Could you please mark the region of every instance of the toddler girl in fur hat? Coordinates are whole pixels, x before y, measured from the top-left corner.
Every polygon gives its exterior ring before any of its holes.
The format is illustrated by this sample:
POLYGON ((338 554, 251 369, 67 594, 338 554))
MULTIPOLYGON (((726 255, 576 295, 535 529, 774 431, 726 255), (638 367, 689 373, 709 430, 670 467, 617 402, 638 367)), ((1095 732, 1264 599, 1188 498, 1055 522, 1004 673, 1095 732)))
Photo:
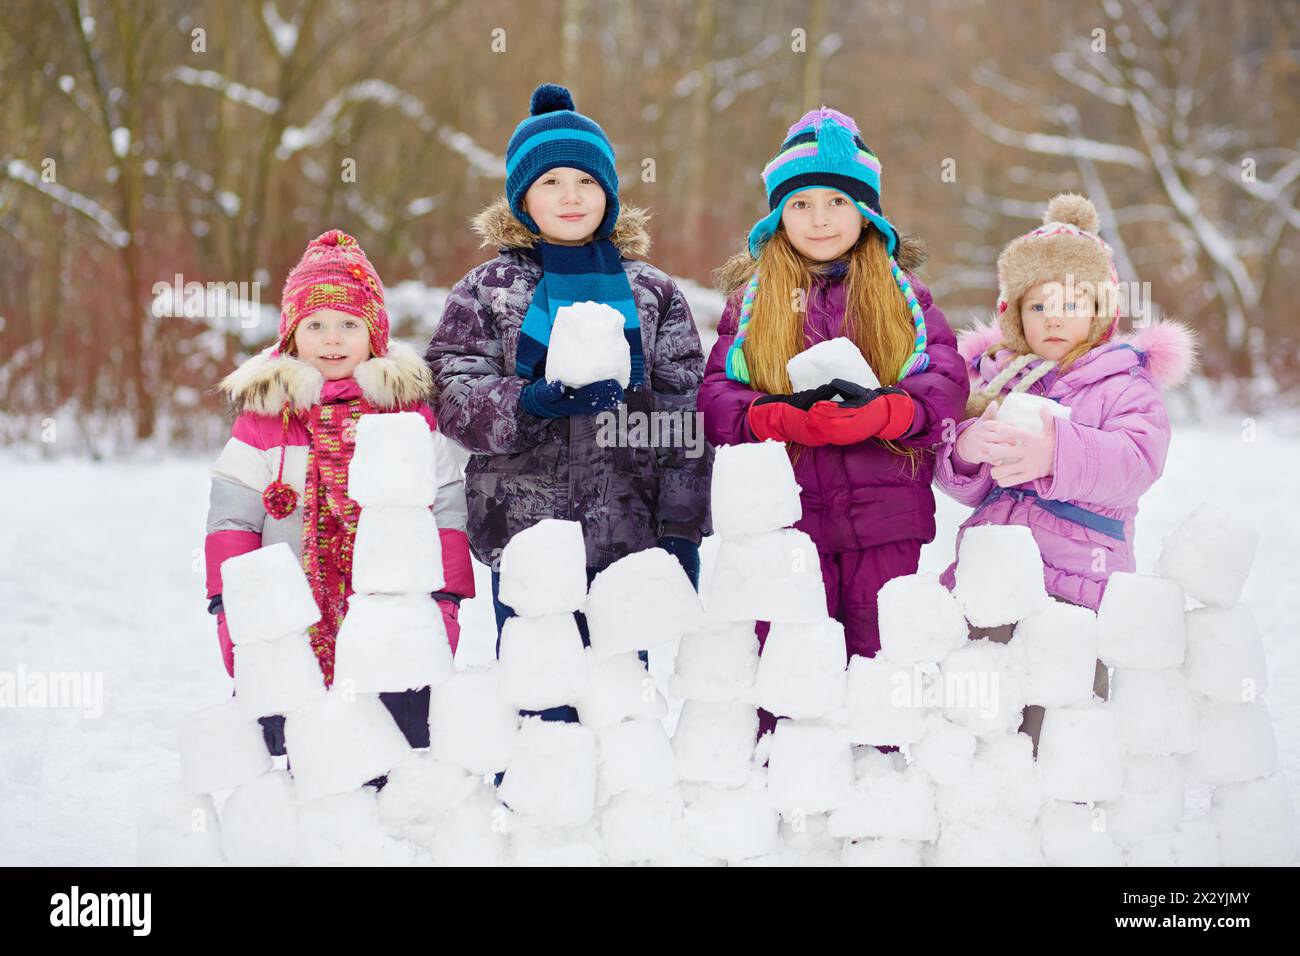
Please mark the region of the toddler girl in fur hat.
MULTIPOLYGON (((1163 473, 1171 432, 1161 391, 1183 383, 1195 359, 1193 334, 1179 322, 1156 321, 1125 336, 1117 335, 1121 299, 1111 249, 1098 235, 1099 218, 1093 203, 1082 195, 1060 194, 1049 202, 1043 225, 1009 243, 998 258, 999 297, 995 324, 977 325, 959 336, 959 348, 968 364, 973 389, 964 419, 938 451, 935 480, 949 495, 975 509, 959 530, 958 547, 966 528, 981 524, 1028 526, 1043 556, 1046 591, 1058 600, 1096 610, 1113 571, 1134 571, 1134 524, 1140 498, 1163 473), (997 419, 998 407, 1019 393, 1043 397, 1060 408, 1042 405, 1033 420, 1018 425, 997 419)), ((1031 705, 1021 729, 1037 741, 1043 708, 1031 705)), ((972 629, 972 636, 1010 640, 1011 626, 990 630, 972 629)), ((1098 661, 1094 692, 1107 697, 1106 671, 1098 661)), ((941 579, 950 588, 955 582, 953 564, 941 579)))

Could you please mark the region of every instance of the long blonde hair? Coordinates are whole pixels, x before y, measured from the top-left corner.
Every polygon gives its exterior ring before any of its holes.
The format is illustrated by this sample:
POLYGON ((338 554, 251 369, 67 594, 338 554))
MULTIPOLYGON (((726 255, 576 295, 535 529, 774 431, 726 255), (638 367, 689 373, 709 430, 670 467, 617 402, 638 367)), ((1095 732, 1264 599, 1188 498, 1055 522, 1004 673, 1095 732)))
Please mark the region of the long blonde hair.
MULTIPOLYGON (((748 332, 742 345, 752 387, 768 394, 789 394, 792 388, 786 363, 804 349, 806 308, 814 277, 825 272, 830 263, 810 259, 794 248, 783 229, 779 227, 761 251, 756 264, 760 279, 751 311, 748 332)), ((915 346, 915 327, 909 305, 892 274, 892 262, 882 233, 866 227, 857 243, 848 251, 843 335, 855 343, 883 386, 894 385, 915 346)), ((914 475, 918 465, 919 451, 888 441, 881 442, 892 452, 908 459, 914 475)), ((794 448, 795 461, 802 454, 802 448, 794 448)))
MULTIPOLYGON (((742 346, 752 388, 771 394, 787 394, 792 390, 786 363, 804 349, 806 303, 815 277, 825 271, 828 264, 804 256, 794 247, 780 227, 765 245, 756 263, 761 278, 753 302, 748 331, 742 346)), ((908 304, 893 277, 884 235, 872 228, 865 228, 857 244, 847 253, 846 298, 843 335, 855 343, 883 385, 893 385, 915 345, 915 326, 908 304)))

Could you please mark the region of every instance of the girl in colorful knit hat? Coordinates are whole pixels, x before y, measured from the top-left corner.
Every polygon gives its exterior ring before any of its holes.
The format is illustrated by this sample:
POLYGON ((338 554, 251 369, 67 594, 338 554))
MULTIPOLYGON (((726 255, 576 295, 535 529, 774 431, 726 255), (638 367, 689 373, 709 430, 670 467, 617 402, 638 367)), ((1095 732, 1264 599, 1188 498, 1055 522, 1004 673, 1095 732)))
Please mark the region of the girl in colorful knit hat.
MULTIPOLYGON (((1133 535, 1139 499, 1162 474, 1171 433, 1161 391, 1182 384, 1195 361, 1194 336, 1183 324, 1157 320, 1127 336, 1117 336, 1121 299, 1111 248, 1098 234, 1099 214, 1088 198, 1066 193, 1049 201, 1042 225, 1008 244, 997 259, 999 294, 996 321, 964 331, 958 342, 974 388, 962 421, 939 449, 935 480, 949 495, 975 509, 958 532, 979 524, 1023 525, 1030 529, 1044 559, 1046 591, 1058 600, 1096 610, 1113 571, 1134 571, 1133 535), (1041 396, 1069 411, 1065 418, 1042 406, 1034 428, 997 420, 998 406, 1015 393, 1041 396)), ((1031 736, 1036 750, 1044 709, 1031 704, 1020 729, 1031 736)), ((971 630, 972 637, 1008 641, 1013 630, 1008 627, 971 630)), ((1107 671, 1098 660, 1093 691, 1104 700, 1108 695, 1107 671)), ((941 577, 949 588, 955 584, 955 563, 941 577)))
MULTIPOLYGON (((335 640, 351 594, 351 556, 361 507, 347 495, 348 468, 355 445, 356 422, 362 415, 414 411, 426 418, 435 451, 437 489, 433 509, 439 530, 445 582, 444 590, 435 593, 453 652, 458 642, 458 601, 475 593, 465 527, 464 489, 457 449, 439 432, 428 399, 432 381, 416 350, 390 338, 382 283, 354 237, 332 229, 311 242, 284 284, 278 340, 220 382, 236 412, 231 436, 213 468, 205 547, 209 610, 217 615, 219 640, 227 672, 234 677, 236 662, 222 607, 222 563, 232 557, 279 542, 288 542, 299 556, 322 616, 309 633, 326 687, 333 683, 335 640)), ((428 747, 428 688, 380 695, 414 747, 428 747)), ((283 754, 282 717, 262 719, 271 752, 283 754)))
MULTIPOLYGON (((649 447, 647 442, 602 442, 598 415, 626 404, 627 412, 692 414, 704 367, 702 348, 687 299, 669 276, 644 260, 650 246, 644 210, 620 204, 613 146, 599 124, 579 112, 566 88, 546 83, 533 91, 530 114, 519 124, 508 142, 506 194, 474 218, 474 229, 496 256, 470 271, 452 290, 425 356, 434 377, 438 419, 446 433, 472 453, 466 472, 470 547, 477 558, 491 567, 498 631, 513 611, 497 599, 501 551, 513 535, 544 518, 574 519, 583 525, 588 578, 626 554, 657 546, 670 550, 698 586, 698 541, 710 531, 708 499, 712 452, 679 441, 672 447, 649 447), (586 301, 604 302, 621 313, 632 359, 628 387, 609 379, 575 389, 544 378, 550 334, 559 307, 586 301)), ((561 707, 539 712, 544 719, 576 720, 573 707, 561 707)), ((585 623, 579 614, 579 629, 586 642, 585 623)))
MULTIPOLYGON (((826 107, 809 112, 789 128, 780 150, 762 172, 770 212, 749 232, 748 248, 718 271, 719 284, 729 296, 698 400, 708 439, 716 445, 771 440, 787 442, 801 492, 803 516, 796 526, 811 536, 820 555, 829 613, 844 625, 848 655, 872 657, 880 647, 875 596, 885 580, 917 571, 920 548, 935 536, 932 455, 945 426, 958 418, 968 395, 966 374, 948 323, 915 273, 926 258, 919 241, 901 235, 881 211, 881 163, 866 145, 853 118, 826 107), (793 393, 786 362, 810 346, 840 336, 853 341, 882 385, 872 390, 841 383, 793 393)), ((760 710, 760 730, 772 729, 774 717, 760 710)))

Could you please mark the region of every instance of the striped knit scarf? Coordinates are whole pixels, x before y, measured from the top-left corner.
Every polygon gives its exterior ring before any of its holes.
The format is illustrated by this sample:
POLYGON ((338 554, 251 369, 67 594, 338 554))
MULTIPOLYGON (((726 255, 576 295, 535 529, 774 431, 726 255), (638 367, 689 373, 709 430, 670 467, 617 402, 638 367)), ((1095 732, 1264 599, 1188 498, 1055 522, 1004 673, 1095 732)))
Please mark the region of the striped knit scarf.
POLYGON ((558 309, 578 302, 593 301, 604 303, 618 310, 624 317, 624 330, 631 352, 631 374, 628 387, 632 389, 641 385, 644 377, 644 363, 639 318, 633 293, 616 246, 608 239, 595 239, 579 246, 557 245, 543 241, 537 243, 543 273, 523 321, 516 352, 516 374, 531 381, 543 375, 551 332, 558 309))
POLYGON ((310 435, 304 503, 302 563, 322 618, 309 629, 310 640, 328 687, 333 681, 335 646, 339 628, 347 609, 347 598, 351 591, 352 555, 360 508, 347 494, 348 468, 355 445, 356 422, 370 407, 360 397, 342 401, 317 403, 303 419, 310 435))

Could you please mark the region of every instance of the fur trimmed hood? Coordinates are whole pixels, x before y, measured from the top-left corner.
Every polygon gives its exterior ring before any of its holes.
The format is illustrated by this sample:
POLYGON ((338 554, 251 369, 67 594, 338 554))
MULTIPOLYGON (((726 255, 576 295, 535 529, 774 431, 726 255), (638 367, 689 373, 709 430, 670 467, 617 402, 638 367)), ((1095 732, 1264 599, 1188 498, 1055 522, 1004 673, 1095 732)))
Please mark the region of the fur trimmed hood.
MULTIPOLYGON (((744 288, 752 276, 758 262, 746 249, 734 255, 713 273, 715 287, 725 295, 730 295, 744 288)), ((913 273, 920 269, 928 259, 928 251, 924 242, 916 237, 900 233, 897 251, 895 258, 899 266, 904 272, 913 273)))
MULTIPOLYGON (((236 411, 248 411, 269 415, 279 415, 287 400, 295 411, 306 410, 319 402, 325 377, 316 369, 292 355, 271 356, 272 346, 247 360, 220 382, 219 388, 227 394, 236 411)), ((360 387, 364 397, 373 408, 386 410, 405 407, 429 399, 432 387, 432 374, 415 348, 392 339, 385 356, 369 358, 358 365, 352 376, 360 387)))
MULTIPOLYGON (((503 196, 496 199, 471 219, 471 228, 481 239, 480 248, 489 247, 512 249, 531 248, 538 240, 538 235, 529 230, 511 211, 507 198, 503 196)), ((628 258, 643 259, 649 255, 651 240, 647 226, 651 215, 646 209, 620 203, 620 211, 610 238, 622 255, 628 258)))
MULTIPOLYGON (((1110 342, 1130 346, 1142 356, 1142 362, 1159 386, 1165 389, 1174 389, 1184 384, 1199 363, 1197 333, 1184 323, 1173 319, 1161 318, 1130 332, 1116 335, 1110 342)), ((1001 323, 995 317, 986 322, 976 321, 973 326, 957 331, 958 350, 964 359, 971 379, 972 391, 966 410, 967 417, 978 416, 991 400, 980 395, 978 390, 984 383, 979 373, 980 358, 994 348, 1006 349, 1001 323)))

